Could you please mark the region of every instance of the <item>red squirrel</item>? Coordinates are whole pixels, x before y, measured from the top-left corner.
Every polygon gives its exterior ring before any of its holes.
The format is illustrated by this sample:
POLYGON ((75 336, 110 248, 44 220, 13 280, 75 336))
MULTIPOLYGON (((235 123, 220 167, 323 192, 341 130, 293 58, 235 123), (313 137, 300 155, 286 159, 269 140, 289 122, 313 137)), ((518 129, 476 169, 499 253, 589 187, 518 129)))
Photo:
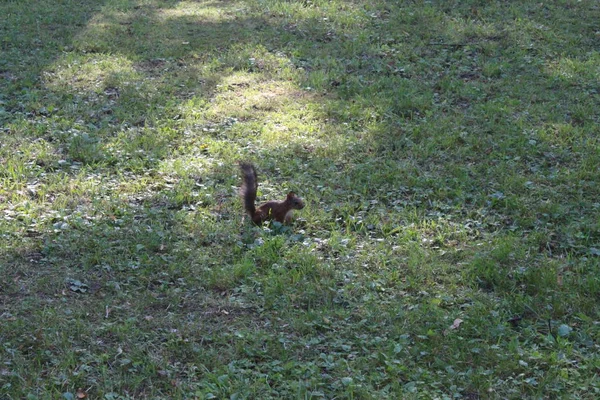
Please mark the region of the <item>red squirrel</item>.
POLYGON ((265 220, 274 220, 283 223, 289 223, 292 218, 292 211, 295 209, 302 209, 305 205, 304 201, 293 192, 289 192, 285 200, 281 201, 269 201, 256 208, 255 201, 257 196, 258 180, 256 170, 252 164, 241 162, 240 166, 242 173, 243 182, 240 191, 240 195, 244 203, 244 207, 254 223, 258 225, 262 224, 265 220))

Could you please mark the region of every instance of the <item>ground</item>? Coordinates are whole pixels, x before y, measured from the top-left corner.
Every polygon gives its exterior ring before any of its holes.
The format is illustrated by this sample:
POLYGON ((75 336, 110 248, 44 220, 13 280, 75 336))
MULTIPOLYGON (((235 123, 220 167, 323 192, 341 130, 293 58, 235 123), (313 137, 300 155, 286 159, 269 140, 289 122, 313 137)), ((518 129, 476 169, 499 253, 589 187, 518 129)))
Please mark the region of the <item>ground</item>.
POLYGON ((600 201, 600 54, 600 3, 592 0, 540 2, 430 1, 342 1, 8 0, 0 3, 0 292, 0 397, 9 399, 88 398, 92 399, 185 398, 211 399, 594 398, 600 397, 600 201), (240 160, 254 162, 259 173, 259 200, 282 199, 291 189, 307 201, 293 225, 250 226, 238 197, 240 160))

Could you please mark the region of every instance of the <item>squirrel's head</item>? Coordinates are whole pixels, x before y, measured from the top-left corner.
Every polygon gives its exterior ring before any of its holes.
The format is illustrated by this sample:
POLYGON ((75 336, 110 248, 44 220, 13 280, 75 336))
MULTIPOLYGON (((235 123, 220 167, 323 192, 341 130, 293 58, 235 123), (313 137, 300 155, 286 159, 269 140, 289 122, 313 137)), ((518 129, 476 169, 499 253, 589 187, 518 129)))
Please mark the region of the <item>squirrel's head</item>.
POLYGON ((305 204, 304 201, 293 192, 289 192, 287 196, 287 201, 291 203, 293 208, 296 209, 300 209, 304 208, 305 204))

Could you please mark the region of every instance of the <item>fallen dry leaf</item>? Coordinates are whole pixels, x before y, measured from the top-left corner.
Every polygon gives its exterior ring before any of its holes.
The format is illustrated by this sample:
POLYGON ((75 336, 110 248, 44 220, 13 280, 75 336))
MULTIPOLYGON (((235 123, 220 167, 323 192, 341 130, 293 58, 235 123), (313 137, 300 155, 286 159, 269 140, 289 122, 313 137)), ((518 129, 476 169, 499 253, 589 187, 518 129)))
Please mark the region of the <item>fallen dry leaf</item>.
POLYGON ((463 320, 458 318, 456 319, 455 319, 452 325, 447 329, 443 331, 444 336, 448 335, 451 330, 455 330, 458 329, 463 321, 463 320))
POLYGON ((456 318, 453 323, 450 327, 449 329, 458 329, 460 325, 463 321, 462 319, 456 318))

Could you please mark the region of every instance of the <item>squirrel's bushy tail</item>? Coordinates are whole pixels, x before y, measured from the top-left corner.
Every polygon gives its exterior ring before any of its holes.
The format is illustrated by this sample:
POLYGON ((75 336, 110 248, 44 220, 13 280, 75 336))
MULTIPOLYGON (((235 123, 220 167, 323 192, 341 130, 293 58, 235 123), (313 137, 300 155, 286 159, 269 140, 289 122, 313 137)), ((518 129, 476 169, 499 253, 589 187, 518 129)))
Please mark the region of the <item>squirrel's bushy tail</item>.
POLYGON ((246 211, 249 213, 252 219, 256 213, 255 202, 257 194, 258 180, 255 168, 252 164, 241 162, 240 164, 240 168, 242 172, 243 183, 240 189, 240 196, 242 197, 246 211))

